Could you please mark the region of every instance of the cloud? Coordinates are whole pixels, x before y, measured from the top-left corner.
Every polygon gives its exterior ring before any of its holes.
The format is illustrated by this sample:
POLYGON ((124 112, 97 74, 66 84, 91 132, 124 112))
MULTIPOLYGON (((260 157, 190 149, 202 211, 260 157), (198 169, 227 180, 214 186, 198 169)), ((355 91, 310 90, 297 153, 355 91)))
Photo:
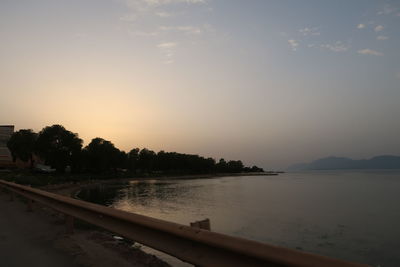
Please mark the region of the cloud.
POLYGON ((144 2, 148 4, 149 5, 153 5, 158 6, 162 5, 175 4, 185 3, 186 4, 196 4, 205 3, 205 0, 141 0, 144 2))
POLYGON ((389 37, 381 35, 379 36, 377 36, 377 40, 385 40, 389 39, 389 37))
POLYGON ((142 5, 152 6, 154 7, 167 5, 174 4, 203 4, 207 2, 204 0, 126 0, 126 2, 128 5, 129 6, 135 6, 142 5))
POLYGON ((384 8, 377 13, 379 15, 388 15, 393 13, 397 11, 399 9, 390 5, 387 4, 383 7, 384 8))
POLYGON ((156 46, 159 48, 166 49, 175 48, 178 44, 175 42, 168 42, 164 43, 161 43, 156 46))
POLYGON ((319 47, 326 49, 327 49, 333 52, 345 52, 349 50, 350 46, 345 44, 340 41, 338 41, 333 44, 323 44, 319 47))
POLYGON ((289 46, 291 47, 292 51, 296 51, 298 46, 299 45, 297 41, 293 39, 289 39, 291 40, 288 40, 289 46))
POLYGON ((160 31, 167 32, 178 32, 193 35, 200 35, 200 34, 208 32, 208 33, 215 32, 215 29, 209 24, 204 24, 200 26, 193 26, 189 25, 181 26, 160 26, 159 29, 160 31))
POLYGON ((383 30, 384 28, 384 26, 380 25, 379 25, 374 28, 375 32, 378 32, 383 30))
POLYGON ((175 28, 178 29, 176 30, 190 34, 200 34, 204 31, 199 27, 189 26, 179 26, 175 28))
POLYGON ((314 27, 310 28, 306 27, 304 28, 299 30, 300 33, 304 36, 319 36, 320 34, 320 32, 319 32, 317 27, 314 27))
POLYGON ((143 16, 148 17, 146 16, 152 15, 157 16, 161 18, 165 18, 172 17, 173 14, 164 10, 161 10, 161 8, 166 7, 170 5, 176 5, 181 4, 179 5, 187 4, 185 5, 198 4, 206 4, 206 0, 123 0, 126 5, 130 10, 131 14, 126 15, 120 18, 121 20, 128 21, 132 21, 137 19, 137 17, 143 16))
POLYGON ((171 31, 182 32, 188 34, 200 34, 204 31, 199 27, 191 26, 161 26, 159 29, 163 31, 171 31))
POLYGON ((157 45, 157 48, 159 48, 163 54, 164 58, 164 63, 167 64, 172 64, 174 61, 175 50, 178 45, 178 43, 174 42, 165 42, 157 45))
POLYGON ((127 13, 120 17, 121 24, 126 30, 129 35, 136 37, 149 38, 153 39, 153 45, 162 53, 165 58, 165 63, 172 63, 177 50, 186 44, 194 44, 198 38, 206 38, 205 34, 212 34, 216 32, 213 26, 209 24, 205 20, 203 24, 195 25, 187 25, 185 22, 191 23, 192 21, 190 12, 196 12, 197 9, 208 10, 210 0, 115 0, 122 2, 126 7, 127 13), (195 7, 189 10, 189 5, 195 7), (170 40, 170 42, 163 42, 166 40, 170 40))
POLYGON ((369 49, 361 49, 363 50, 358 50, 357 53, 365 55, 383 56, 384 54, 375 50, 369 49))
POLYGON ((160 12, 156 12, 155 14, 160 17, 163 18, 167 18, 173 16, 171 13, 162 11, 158 11, 160 12))
POLYGON ((357 27, 358 29, 362 29, 366 27, 365 24, 358 24, 357 27))
POLYGON ((396 77, 399 79, 400 79, 400 71, 396 73, 396 77))

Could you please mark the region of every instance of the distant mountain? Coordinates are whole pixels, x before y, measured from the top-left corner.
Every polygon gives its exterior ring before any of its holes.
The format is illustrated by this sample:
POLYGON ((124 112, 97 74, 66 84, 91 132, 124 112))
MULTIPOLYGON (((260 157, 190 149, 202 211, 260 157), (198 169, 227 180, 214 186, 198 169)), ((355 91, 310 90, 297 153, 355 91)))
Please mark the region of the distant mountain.
POLYGON ((328 157, 316 160, 310 163, 304 163, 292 165, 287 169, 292 170, 326 170, 349 169, 400 169, 400 156, 383 155, 381 156, 377 156, 370 159, 354 160, 349 158, 341 157, 328 157))

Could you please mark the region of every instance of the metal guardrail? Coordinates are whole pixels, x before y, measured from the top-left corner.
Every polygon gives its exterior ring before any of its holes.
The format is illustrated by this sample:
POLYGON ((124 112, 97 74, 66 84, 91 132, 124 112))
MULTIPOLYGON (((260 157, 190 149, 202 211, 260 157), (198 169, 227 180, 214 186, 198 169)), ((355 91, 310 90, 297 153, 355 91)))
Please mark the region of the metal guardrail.
POLYGON ((200 229, 123 211, 67 197, 25 186, 0 180, 0 185, 10 191, 28 199, 28 209, 32 209, 32 201, 40 203, 68 216, 66 222, 70 226, 72 217, 82 220, 105 229, 129 239, 161 251, 198 266, 216 266, 220 267, 227 266, 259 266, 282 267, 365 267, 369 265, 348 262, 286 248, 275 246, 200 229))

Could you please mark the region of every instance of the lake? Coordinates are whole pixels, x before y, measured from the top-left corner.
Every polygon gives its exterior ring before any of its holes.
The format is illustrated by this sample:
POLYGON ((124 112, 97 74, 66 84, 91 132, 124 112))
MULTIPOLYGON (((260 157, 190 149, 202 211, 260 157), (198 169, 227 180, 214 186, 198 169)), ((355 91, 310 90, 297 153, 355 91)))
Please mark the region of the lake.
POLYGON ((277 176, 242 176, 201 179, 148 180, 84 188, 78 195, 79 198, 123 210, 187 225, 191 222, 207 218, 211 219, 211 227, 213 231, 320 254, 332 257, 384 267, 400 267, 400 171, 380 171, 313 171, 281 174, 277 176))

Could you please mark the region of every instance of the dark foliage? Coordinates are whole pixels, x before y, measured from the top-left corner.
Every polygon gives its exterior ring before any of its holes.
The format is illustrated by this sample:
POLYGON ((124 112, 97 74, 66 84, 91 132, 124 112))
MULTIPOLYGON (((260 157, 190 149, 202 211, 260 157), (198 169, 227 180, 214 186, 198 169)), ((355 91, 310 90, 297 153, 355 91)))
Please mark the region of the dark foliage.
POLYGON ((8 147, 12 154, 14 162, 18 157, 22 161, 26 162, 30 160, 32 161, 33 154, 36 140, 38 135, 31 130, 29 129, 23 129, 14 133, 9 140, 7 144, 8 147))
POLYGON ((123 167, 126 163, 126 157, 125 153, 116 148, 110 141, 105 140, 101 138, 94 138, 89 145, 84 148, 82 152, 83 166, 89 171, 95 173, 101 173, 106 171, 115 170, 119 167, 123 167))
POLYGON ((63 126, 59 125, 54 125, 43 128, 40 132, 37 139, 35 143, 35 151, 41 158, 45 159, 46 164, 47 164, 54 168, 59 172, 63 172, 68 165, 74 170, 76 166, 78 166, 81 158, 79 154, 81 153, 82 144, 82 140, 78 136, 78 135, 67 130, 63 126))
POLYGON ((11 138, 8 145, 14 156, 26 161, 31 158, 33 152, 43 159, 45 163, 56 169, 59 172, 63 172, 69 165, 74 173, 91 173, 102 174, 124 172, 143 174, 155 173, 156 174, 186 174, 219 173, 263 172, 263 169, 255 166, 246 168, 240 160, 232 160, 227 162, 223 159, 220 159, 217 164, 214 158, 206 158, 196 155, 161 151, 157 153, 146 148, 141 149, 137 148, 132 149, 128 154, 115 147, 113 143, 98 137, 93 139, 86 147, 82 149, 82 141, 77 134, 70 132, 60 125, 52 125, 44 128, 38 135, 30 130, 21 130, 15 133, 11 138))

